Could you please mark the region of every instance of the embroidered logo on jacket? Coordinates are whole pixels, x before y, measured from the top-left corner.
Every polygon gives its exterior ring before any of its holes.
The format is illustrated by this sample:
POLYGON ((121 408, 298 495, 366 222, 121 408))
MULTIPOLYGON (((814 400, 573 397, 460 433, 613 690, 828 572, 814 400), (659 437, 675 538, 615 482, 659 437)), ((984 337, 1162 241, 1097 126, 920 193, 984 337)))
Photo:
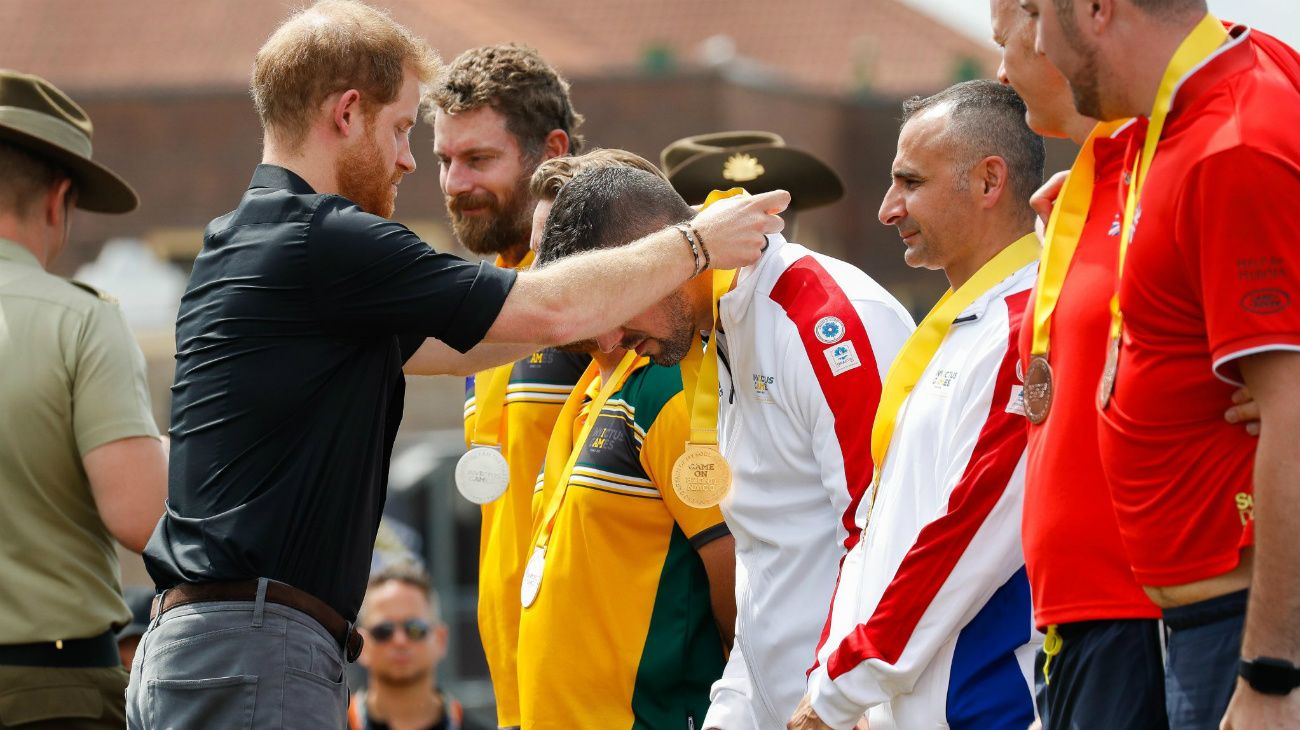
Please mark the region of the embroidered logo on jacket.
POLYGON ((861 364, 852 341, 848 340, 824 350, 824 354, 829 364, 833 377, 861 366, 861 364))
POLYGON ((845 328, 843 323, 839 318, 832 316, 827 316, 822 318, 816 323, 814 333, 817 339, 824 344, 834 344, 840 341, 843 337, 845 333, 845 328))

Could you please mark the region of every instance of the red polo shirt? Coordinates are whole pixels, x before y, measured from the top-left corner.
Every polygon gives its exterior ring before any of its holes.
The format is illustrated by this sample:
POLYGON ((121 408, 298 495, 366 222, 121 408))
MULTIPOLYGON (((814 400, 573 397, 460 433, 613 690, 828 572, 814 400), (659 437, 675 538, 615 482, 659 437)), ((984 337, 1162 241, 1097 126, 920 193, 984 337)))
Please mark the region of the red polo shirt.
POLYGON ((1256 442, 1241 427, 1225 423, 1222 412, 1240 376, 1238 358, 1269 350, 1300 350, 1300 82, 1300 57, 1280 41, 1238 26, 1229 41, 1181 83, 1146 185, 1120 291, 1126 329, 1111 406, 1101 413, 1099 433, 1102 459, 1111 486, 1119 527, 1139 583, 1155 586, 1181 585, 1229 572, 1238 564, 1240 549, 1253 543, 1253 464, 1256 442))
MULTIPOLYGON (((1089 213, 1065 279, 1051 323, 1048 357, 1053 370, 1054 394, 1049 416, 1042 424, 1029 426, 1023 529, 1024 552, 1038 626, 1084 621, 1159 617, 1159 611, 1137 584, 1123 547, 1097 443, 1096 389, 1104 364, 1109 318, 1109 301, 1115 280, 1122 208, 1118 188, 1127 153, 1141 145, 1146 122, 1139 120, 1110 137, 1094 140, 1095 180, 1089 213)), ((1021 329, 1022 366, 1027 367, 1032 346, 1033 298, 1021 329)))

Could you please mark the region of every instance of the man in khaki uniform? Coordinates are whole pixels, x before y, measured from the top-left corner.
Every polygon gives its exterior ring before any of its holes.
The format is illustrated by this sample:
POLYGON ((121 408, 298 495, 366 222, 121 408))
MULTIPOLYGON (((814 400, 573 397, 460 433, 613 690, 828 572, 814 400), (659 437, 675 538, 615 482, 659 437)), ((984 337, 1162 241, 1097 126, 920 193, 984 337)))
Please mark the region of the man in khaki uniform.
POLYGON ((83 111, 62 92, 38 77, 0 69, 0 317, 0 544, 0 728, 123 728, 127 673, 120 664, 114 632, 132 618, 122 598, 114 538, 137 553, 143 548, 162 511, 166 485, 166 458, 149 407, 143 358, 115 301, 90 287, 45 272, 68 240, 68 217, 73 206, 97 212, 124 213, 137 207, 136 195, 126 183, 90 159, 92 125, 83 111))

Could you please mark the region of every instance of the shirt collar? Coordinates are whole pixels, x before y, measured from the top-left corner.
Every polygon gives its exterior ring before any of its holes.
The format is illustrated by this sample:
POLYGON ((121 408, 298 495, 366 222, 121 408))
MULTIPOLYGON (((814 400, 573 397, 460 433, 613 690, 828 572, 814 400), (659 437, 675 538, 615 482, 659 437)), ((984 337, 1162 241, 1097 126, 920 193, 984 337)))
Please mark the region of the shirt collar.
POLYGON ((1251 42, 1251 29, 1243 25, 1230 25, 1229 29, 1229 39, 1181 79, 1175 90, 1170 115, 1171 120, 1179 116, 1219 83, 1230 76, 1248 69, 1255 64, 1256 52, 1251 42))
POLYGON ((0 260, 14 262, 12 263, 43 269, 40 262, 32 252, 25 247, 18 243, 4 238, 0 238, 0 260))
POLYGON ((1035 260, 1010 275, 990 288, 961 312, 953 321, 954 326, 977 321, 983 317, 992 303, 1002 298, 1006 292, 1023 281, 1031 283, 1036 276, 1039 262, 1035 260))
POLYGON ((748 308, 757 288, 757 282, 763 269, 781 260, 779 252, 788 242, 781 233, 767 235, 768 245, 759 260, 755 263, 739 270, 733 289, 721 298, 720 307, 725 304, 730 311, 734 311, 737 319, 743 318, 743 314, 748 308))
POLYGON ((284 189, 296 195, 311 195, 317 193, 302 177, 284 167, 268 164, 259 164, 256 168, 248 189, 261 188, 284 189))

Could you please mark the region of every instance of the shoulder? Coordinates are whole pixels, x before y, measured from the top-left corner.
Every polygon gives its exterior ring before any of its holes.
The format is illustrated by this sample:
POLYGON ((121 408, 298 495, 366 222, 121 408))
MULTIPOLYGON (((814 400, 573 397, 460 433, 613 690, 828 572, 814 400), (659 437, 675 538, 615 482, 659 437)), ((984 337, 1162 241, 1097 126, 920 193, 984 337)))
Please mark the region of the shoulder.
POLYGON ((640 368, 631 374, 621 391, 621 398, 634 410, 636 423, 644 430, 648 431, 665 407, 683 388, 679 366, 663 367, 652 363, 640 368))
MULTIPOLYGON (((877 282, 860 269, 850 263, 808 250, 801 246, 791 245, 787 247, 795 256, 772 282, 769 297, 785 311, 788 318, 798 327, 809 326, 826 316, 847 317, 858 319, 882 316, 911 322, 910 316, 898 301, 877 282)), ((870 322, 862 322, 869 327, 870 322)))

